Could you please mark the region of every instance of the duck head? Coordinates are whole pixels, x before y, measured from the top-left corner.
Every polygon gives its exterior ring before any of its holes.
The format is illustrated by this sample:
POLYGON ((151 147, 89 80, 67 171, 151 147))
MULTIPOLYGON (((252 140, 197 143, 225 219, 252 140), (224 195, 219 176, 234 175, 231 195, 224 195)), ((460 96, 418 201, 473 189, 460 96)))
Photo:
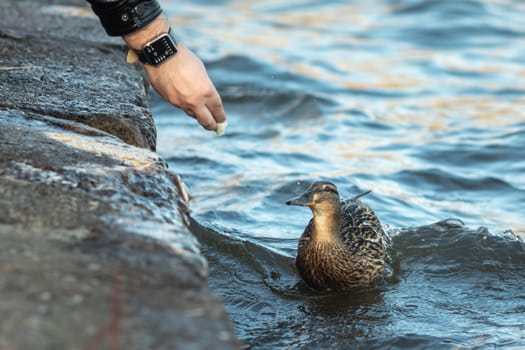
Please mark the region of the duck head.
POLYGON ((319 181, 314 183, 302 194, 294 198, 287 201, 286 204, 289 205, 305 206, 310 207, 314 215, 323 213, 327 211, 332 212, 336 211, 339 212, 340 202, 339 194, 337 188, 333 183, 325 181, 319 181))
POLYGON ((314 182, 302 195, 285 202, 289 205, 307 206, 312 210, 313 218, 312 239, 316 241, 331 241, 338 240, 340 235, 340 203, 339 194, 336 186, 332 183, 324 181, 314 182))

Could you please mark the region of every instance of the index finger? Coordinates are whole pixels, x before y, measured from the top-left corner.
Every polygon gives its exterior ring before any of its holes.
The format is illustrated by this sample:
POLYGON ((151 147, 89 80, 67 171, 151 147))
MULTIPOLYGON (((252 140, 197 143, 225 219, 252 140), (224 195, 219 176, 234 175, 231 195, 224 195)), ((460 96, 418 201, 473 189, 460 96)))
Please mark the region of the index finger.
POLYGON ((226 116, 222 101, 218 93, 216 91, 215 94, 207 101, 206 106, 210 112, 212 116, 217 123, 222 123, 226 121, 226 116))

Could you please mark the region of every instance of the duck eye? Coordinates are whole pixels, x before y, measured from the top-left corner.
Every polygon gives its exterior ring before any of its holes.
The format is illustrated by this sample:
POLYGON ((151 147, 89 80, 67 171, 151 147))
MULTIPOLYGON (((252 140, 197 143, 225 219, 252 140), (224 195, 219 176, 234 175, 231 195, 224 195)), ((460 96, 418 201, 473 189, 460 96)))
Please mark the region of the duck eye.
POLYGON ((338 191, 332 187, 330 186, 325 186, 322 188, 323 192, 329 192, 333 193, 338 194, 338 191))

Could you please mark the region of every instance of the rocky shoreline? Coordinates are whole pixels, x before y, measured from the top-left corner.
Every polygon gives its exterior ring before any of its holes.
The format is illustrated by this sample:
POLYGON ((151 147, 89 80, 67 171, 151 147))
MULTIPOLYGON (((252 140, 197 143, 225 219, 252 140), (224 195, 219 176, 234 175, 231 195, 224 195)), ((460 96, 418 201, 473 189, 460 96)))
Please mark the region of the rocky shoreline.
POLYGON ((106 36, 84 1, 33 1, 29 2, 9 0, 0 4, 0 268, 2 276, 0 290, 2 321, 0 325, 0 349, 236 349, 239 345, 220 299, 207 289, 207 264, 200 252, 198 243, 184 223, 188 220, 188 200, 183 184, 155 152, 156 133, 148 102, 145 81, 136 66, 124 65, 121 40, 106 36))

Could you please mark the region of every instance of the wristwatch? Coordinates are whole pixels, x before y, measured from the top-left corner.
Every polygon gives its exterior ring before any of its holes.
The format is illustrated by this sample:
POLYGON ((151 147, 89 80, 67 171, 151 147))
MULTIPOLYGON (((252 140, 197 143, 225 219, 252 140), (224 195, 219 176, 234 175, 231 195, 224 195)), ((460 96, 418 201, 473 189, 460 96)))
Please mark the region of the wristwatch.
POLYGON ((157 37, 145 45, 142 50, 138 50, 128 49, 126 60, 127 63, 134 63, 138 61, 142 62, 143 64, 147 64, 155 66, 159 65, 177 53, 177 43, 171 27, 168 32, 157 37))

